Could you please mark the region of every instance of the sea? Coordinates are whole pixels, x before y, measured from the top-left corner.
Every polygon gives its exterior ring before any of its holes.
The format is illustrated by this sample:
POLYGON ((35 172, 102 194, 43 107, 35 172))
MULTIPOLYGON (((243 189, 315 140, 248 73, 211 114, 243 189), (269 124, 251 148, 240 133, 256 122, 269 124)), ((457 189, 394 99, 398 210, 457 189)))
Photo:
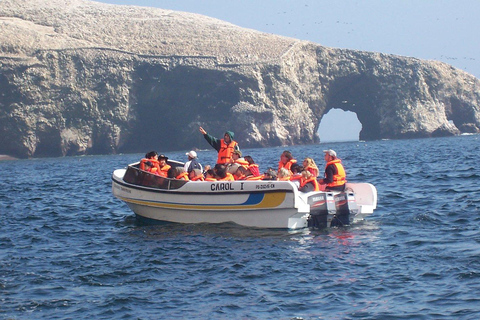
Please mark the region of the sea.
MULTIPOLYGON (((263 170, 276 167, 282 150, 290 150, 297 159, 313 157, 320 169, 324 167, 323 149, 334 149, 343 160, 349 182, 371 182, 378 189, 378 208, 365 220, 348 227, 319 230, 304 229, 296 231, 248 228, 232 224, 141 224, 125 204, 112 196, 111 188, 112 172, 140 159, 144 154, 131 154, 0 161, 0 318, 5 319, 407 319, 480 319, 480 135, 468 135, 443 138, 331 143, 315 145, 242 150, 244 155, 251 155, 263 170)), ((198 153, 201 164, 214 164, 216 155, 206 144, 198 153)), ((158 150, 172 159, 186 160, 186 150, 171 152, 158 150)))

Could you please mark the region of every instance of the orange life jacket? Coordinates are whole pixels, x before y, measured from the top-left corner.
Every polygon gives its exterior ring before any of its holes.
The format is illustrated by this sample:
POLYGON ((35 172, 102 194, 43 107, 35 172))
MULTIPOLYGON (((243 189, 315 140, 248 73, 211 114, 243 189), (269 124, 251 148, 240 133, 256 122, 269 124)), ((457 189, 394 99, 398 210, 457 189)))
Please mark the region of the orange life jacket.
POLYGON ((259 180, 263 180, 264 176, 264 175, 255 176, 251 175, 253 176, 248 176, 247 175, 246 180, 252 180, 254 181, 259 180))
POLYGON ((238 164, 242 166, 247 169, 249 165, 248 161, 244 160, 237 159, 234 163, 238 164))
POLYGON ((194 181, 204 181, 204 179, 203 174, 199 174, 201 175, 196 176, 189 180, 194 181))
POLYGON ((278 164, 278 171, 282 168, 284 168, 290 171, 291 171, 291 166, 298 161, 294 159, 289 160, 286 164, 285 162, 285 164, 280 160, 278 164))
POLYGON ((279 181, 290 181, 290 175, 289 177, 284 177, 276 179, 279 181))
MULTIPOLYGON (((144 158, 142 159, 141 159, 139 167, 141 170, 145 170, 145 163, 147 162, 151 162, 153 166, 152 168, 156 168, 156 170, 158 175, 158 171, 160 171, 159 165, 159 161, 155 159, 148 159, 144 158)), ((152 172, 152 170, 149 171, 152 172)))
POLYGON ((302 178, 301 180, 300 178, 300 185, 299 189, 303 188, 307 183, 312 183, 313 187, 314 185, 314 190, 312 191, 320 191, 320 187, 317 180, 316 181, 316 177, 311 177, 307 179, 302 178))
POLYGON ((204 181, 217 181, 217 179, 213 178, 205 178, 204 181))
POLYGON ((171 166, 167 164, 163 166, 164 167, 159 168, 159 170, 158 174, 163 177, 167 177, 168 175, 168 171, 171 167, 171 166))
POLYGON ((296 180, 300 181, 302 179, 302 175, 298 174, 300 175, 291 175, 289 178, 290 181, 298 181, 296 180))
POLYGON ((232 174, 230 173, 226 173, 226 177, 225 178, 217 179, 217 181, 233 181, 235 180, 232 174))
POLYGON ((235 175, 234 174, 234 179, 237 180, 245 180, 246 178, 246 176, 242 174, 242 175, 239 176, 235 175))
POLYGON ((340 159, 336 159, 331 161, 326 164, 326 168, 327 166, 334 164, 337 170, 337 174, 334 174, 333 178, 333 182, 327 184, 327 187, 332 187, 341 186, 345 184, 346 182, 346 174, 343 166, 340 159))
POLYGON ((174 178, 176 179, 183 180, 187 180, 187 181, 189 180, 188 176, 188 172, 183 172, 181 173, 174 178))
POLYGON ((217 164, 225 164, 230 162, 233 152, 234 151, 236 146, 238 145, 236 141, 232 140, 231 141, 228 145, 225 143, 224 139, 221 139, 221 144, 219 152, 218 150, 218 155, 217 164))

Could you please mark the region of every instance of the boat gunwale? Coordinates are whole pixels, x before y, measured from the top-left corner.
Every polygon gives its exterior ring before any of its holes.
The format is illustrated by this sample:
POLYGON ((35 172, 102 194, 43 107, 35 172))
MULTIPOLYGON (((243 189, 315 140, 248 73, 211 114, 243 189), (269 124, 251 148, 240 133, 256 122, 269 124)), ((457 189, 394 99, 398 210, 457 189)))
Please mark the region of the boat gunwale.
MULTIPOLYGON (((291 193, 295 193, 294 189, 285 189, 287 188, 276 189, 272 188, 272 189, 235 191, 220 191, 216 192, 198 191, 184 191, 177 189, 165 189, 155 188, 132 184, 124 181, 123 178, 118 178, 112 175, 112 180, 116 183, 122 186, 138 190, 151 192, 156 193, 170 194, 187 195, 227 195, 243 194, 270 193, 282 192, 291 193)), ((188 181, 195 183, 225 183, 225 181, 188 181)), ((258 181, 251 181, 245 180, 240 182, 253 183, 258 183, 258 181)), ((237 182, 235 181, 229 181, 232 182, 237 182)))

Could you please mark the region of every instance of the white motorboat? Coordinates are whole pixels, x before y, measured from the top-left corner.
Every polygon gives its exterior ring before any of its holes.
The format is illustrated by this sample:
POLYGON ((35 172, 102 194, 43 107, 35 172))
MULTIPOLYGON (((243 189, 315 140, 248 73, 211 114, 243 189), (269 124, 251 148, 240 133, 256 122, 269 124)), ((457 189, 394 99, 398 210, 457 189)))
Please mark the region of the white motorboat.
MULTIPOLYGON (((137 163, 114 171, 112 177, 112 191, 115 196, 125 202, 136 215, 138 219, 150 222, 163 221, 181 223, 221 223, 232 222, 246 227, 299 229, 309 227, 324 227, 348 225, 372 213, 377 204, 377 194, 375 186, 368 183, 347 183, 345 192, 332 192, 314 191, 306 193, 300 192, 296 184, 290 181, 272 181, 266 180, 248 181, 188 181, 161 177, 139 169, 137 163)), ((171 166, 184 166, 181 162, 168 160, 171 166)))

